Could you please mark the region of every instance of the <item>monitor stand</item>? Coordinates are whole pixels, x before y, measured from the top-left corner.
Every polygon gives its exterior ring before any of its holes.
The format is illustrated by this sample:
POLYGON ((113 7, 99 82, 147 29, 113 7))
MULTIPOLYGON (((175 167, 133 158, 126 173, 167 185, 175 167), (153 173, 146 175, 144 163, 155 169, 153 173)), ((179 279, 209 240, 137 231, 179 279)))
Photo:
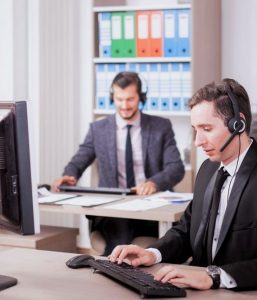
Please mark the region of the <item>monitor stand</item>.
POLYGON ((0 275, 0 291, 8 288, 13 286, 17 284, 18 280, 16 278, 8 276, 2 275, 0 275))

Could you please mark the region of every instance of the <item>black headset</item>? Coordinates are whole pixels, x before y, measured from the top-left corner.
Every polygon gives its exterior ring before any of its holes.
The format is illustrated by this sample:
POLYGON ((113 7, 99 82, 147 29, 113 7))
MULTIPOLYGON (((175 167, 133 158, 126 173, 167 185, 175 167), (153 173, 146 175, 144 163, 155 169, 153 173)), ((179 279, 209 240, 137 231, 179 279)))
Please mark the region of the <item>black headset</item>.
POLYGON ((228 96, 228 97, 232 103, 233 111, 234 116, 228 121, 228 128, 231 133, 231 135, 230 137, 221 148, 220 151, 221 152, 229 145, 236 135, 239 135, 245 131, 246 125, 245 120, 241 117, 240 116, 239 106, 236 98, 231 89, 229 85, 226 85, 225 89, 228 96))
POLYGON ((110 102, 112 105, 113 101, 113 93, 112 86, 116 84, 117 81, 128 76, 134 79, 134 81, 138 82, 138 86, 139 84, 141 87, 139 94, 140 101, 144 107, 147 99, 148 86, 146 81, 142 76, 135 72, 124 71, 119 73, 114 77, 114 78, 112 82, 109 94, 110 94, 110 102))

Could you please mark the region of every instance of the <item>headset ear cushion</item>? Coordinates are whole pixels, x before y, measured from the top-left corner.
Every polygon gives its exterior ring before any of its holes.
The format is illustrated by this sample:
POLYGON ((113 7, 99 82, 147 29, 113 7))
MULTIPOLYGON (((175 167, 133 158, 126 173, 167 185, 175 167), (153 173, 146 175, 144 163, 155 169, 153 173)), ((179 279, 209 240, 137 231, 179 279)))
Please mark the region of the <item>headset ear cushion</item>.
POLYGON ((111 105, 113 102, 113 95, 112 88, 109 93, 109 97, 111 105))
POLYGON ((237 120, 239 119, 233 118, 229 120, 228 124, 228 128, 231 133, 233 133, 236 129, 238 132, 238 134, 243 133, 245 131, 246 123, 245 125, 245 120, 242 118, 241 117, 239 121, 237 120))
POLYGON ((140 100, 144 105, 146 101, 147 99, 147 94, 145 93, 140 93, 140 100))

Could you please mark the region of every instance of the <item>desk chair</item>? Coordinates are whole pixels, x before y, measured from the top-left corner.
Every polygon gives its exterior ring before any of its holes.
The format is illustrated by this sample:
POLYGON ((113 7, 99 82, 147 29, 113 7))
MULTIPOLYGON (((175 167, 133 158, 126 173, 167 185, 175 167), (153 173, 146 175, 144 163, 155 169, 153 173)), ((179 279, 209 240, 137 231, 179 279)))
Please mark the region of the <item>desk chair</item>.
MULTIPOLYGON (((99 231, 93 231, 90 235, 91 245, 94 251, 95 251, 97 255, 101 255, 104 252, 106 244, 104 239, 102 235, 99 231)), ((153 243, 158 239, 154 237, 142 236, 138 236, 140 237, 136 237, 131 243, 142 247, 145 248, 152 244, 153 243)))

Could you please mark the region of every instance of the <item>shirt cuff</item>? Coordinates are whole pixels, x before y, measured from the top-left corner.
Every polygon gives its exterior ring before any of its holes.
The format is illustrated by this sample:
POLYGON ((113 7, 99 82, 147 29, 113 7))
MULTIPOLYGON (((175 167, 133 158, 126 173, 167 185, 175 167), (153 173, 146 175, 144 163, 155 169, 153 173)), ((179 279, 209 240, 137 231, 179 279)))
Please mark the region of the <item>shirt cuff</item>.
POLYGON ((147 248, 146 251, 148 251, 154 254, 155 258, 155 264, 160 263, 162 261, 162 257, 161 253, 158 249, 154 248, 147 248))
POLYGON ((237 283, 236 282, 233 278, 234 277, 232 277, 222 269, 220 267, 221 272, 220 277, 220 288, 225 288, 229 289, 237 287, 237 283))

